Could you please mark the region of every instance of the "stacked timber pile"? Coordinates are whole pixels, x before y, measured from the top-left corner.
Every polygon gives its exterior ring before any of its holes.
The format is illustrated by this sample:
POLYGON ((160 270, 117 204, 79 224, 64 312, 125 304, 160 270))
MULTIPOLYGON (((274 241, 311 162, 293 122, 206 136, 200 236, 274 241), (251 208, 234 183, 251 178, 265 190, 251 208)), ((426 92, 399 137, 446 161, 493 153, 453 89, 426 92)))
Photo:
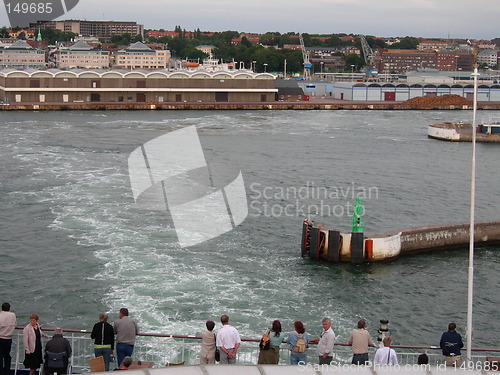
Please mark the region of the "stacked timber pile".
POLYGON ((431 97, 427 96, 423 97, 416 97, 405 101, 401 104, 412 105, 428 105, 435 106, 433 105, 441 106, 457 105, 456 106, 470 105, 474 104, 470 100, 458 95, 441 95, 443 96, 431 97))

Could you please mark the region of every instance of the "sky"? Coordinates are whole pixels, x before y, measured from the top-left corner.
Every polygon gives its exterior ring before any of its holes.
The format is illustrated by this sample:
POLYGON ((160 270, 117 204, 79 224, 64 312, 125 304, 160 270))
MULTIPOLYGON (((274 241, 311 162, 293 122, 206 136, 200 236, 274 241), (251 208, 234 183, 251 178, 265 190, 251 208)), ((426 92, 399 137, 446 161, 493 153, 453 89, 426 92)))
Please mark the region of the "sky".
MULTIPOLYGON (((285 33, 290 31, 314 34, 350 33, 382 37, 398 37, 409 36, 429 38, 493 39, 500 36, 500 1, 496 0, 361 0, 193 0, 180 1, 159 0, 79 0, 78 4, 70 11, 57 19, 74 19, 126 21, 134 21, 143 25, 147 29, 158 29, 173 30, 177 24, 190 32, 199 28, 202 31, 223 31, 230 30, 253 33, 276 32, 285 33)), ((0 25, 10 26, 5 6, 0 11, 0 25)))

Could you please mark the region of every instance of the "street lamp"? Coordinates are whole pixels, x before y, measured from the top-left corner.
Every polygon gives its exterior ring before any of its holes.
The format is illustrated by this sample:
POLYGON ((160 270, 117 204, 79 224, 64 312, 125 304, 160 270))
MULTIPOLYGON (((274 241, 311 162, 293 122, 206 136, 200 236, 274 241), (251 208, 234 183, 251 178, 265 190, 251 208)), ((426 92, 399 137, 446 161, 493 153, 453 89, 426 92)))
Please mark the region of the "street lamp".
POLYGON ((457 80, 459 79, 458 74, 458 60, 459 56, 457 55, 455 55, 455 70, 457 73, 457 80))
POLYGON ((324 63, 322 60, 320 63, 320 68, 321 76, 323 79, 323 67, 324 63))
POLYGON ((351 65, 351 81, 353 81, 353 74, 354 66, 356 65, 352 64, 351 65))
POLYGON ((264 72, 267 72, 267 65, 269 64, 265 63, 263 64, 264 66, 264 72))
POLYGON ((252 71, 255 72, 256 70, 256 61, 252 61, 253 65, 252 66, 252 71))

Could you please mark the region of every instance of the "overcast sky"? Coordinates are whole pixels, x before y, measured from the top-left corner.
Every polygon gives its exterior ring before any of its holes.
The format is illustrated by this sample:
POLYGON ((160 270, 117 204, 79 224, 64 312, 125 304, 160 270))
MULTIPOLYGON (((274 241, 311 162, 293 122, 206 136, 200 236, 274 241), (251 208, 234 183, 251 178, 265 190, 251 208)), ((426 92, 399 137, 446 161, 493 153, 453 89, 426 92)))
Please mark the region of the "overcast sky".
MULTIPOLYGON (((494 0, 337 0, 196 0, 178 1, 156 0, 79 0, 78 6, 59 19, 73 19, 133 21, 143 24, 145 28, 173 30, 176 24, 189 31, 199 28, 203 31, 223 31, 230 30, 261 33, 272 31, 283 33, 291 31, 315 34, 348 33, 370 35, 385 37, 408 36, 446 38, 492 39, 500 36, 500 0, 494 0)), ((0 25, 10 26, 8 20, 5 8, 0 10, 0 25)))

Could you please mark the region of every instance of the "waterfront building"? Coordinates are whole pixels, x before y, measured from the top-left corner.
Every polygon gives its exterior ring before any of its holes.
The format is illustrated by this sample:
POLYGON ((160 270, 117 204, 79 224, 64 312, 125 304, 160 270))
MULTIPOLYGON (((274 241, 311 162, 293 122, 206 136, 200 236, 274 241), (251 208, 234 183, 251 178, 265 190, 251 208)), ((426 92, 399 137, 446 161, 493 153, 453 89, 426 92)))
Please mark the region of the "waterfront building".
MULTIPOLYGON (((332 97, 337 99, 357 101, 385 101, 400 102, 419 97, 435 97, 445 95, 459 95, 471 101, 473 100, 474 90, 472 82, 466 83, 452 83, 444 77, 440 77, 449 83, 434 83, 424 82, 420 83, 364 82, 337 82, 333 83, 333 90, 332 97)), ((500 101, 500 84, 484 84, 482 83, 478 89, 478 101, 485 102, 490 102, 500 101)))
POLYGON ((477 63, 480 64, 484 64, 489 67, 492 68, 496 69, 499 65, 500 61, 500 51, 496 50, 487 49, 487 50, 480 51, 477 56, 477 63))
POLYGON ((5 45, 0 45, 0 67, 15 67, 22 68, 33 67, 42 68, 46 66, 46 56, 44 51, 39 49, 34 48, 25 41, 23 40, 19 40, 11 44, 5 45))
POLYGON ((139 41, 124 49, 117 51, 113 54, 114 59, 113 66, 114 68, 133 69, 166 69, 169 67, 171 54, 169 50, 154 50, 139 41))
POLYGON ((378 71, 381 73, 401 73, 417 69, 418 68, 429 68, 436 69, 435 55, 435 51, 421 51, 405 49, 384 49, 380 48, 375 54, 375 59, 378 71))
POLYGON ((112 21, 100 21, 78 20, 62 20, 58 21, 38 21, 35 23, 30 23, 30 29, 36 29, 48 27, 64 32, 69 32, 84 36, 91 36, 108 39, 115 35, 121 35, 127 33, 133 36, 140 35, 144 38, 144 26, 136 23, 137 22, 112 21))
POLYGON ((265 102, 274 101, 276 93, 276 76, 268 73, 254 73, 247 71, 221 71, 212 73, 201 71, 192 72, 184 71, 156 71, 150 72, 113 70, 109 71, 55 70, 26 70, 6 69, 0 71, 0 101, 14 104, 31 103, 52 103, 56 104, 73 103, 81 104, 101 102, 130 104, 141 103, 150 103, 217 102, 265 102))
POLYGON ((313 64, 318 64, 322 65, 322 68, 320 68, 320 71, 316 71, 315 73, 321 73, 321 70, 324 72, 328 70, 334 71, 343 69, 344 65, 345 65, 345 61, 343 56, 330 56, 326 57, 316 58, 317 57, 310 58, 310 62, 313 64))
MULTIPOLYGON (((418 97, 436 97, 444 95, 457 95, 473 101, 473 77, 471 72, 461 71, 440 71, 436 69, 418 69, 418 70, 392 76, 384 74, 379 76, 380 80, 376 82, 370 82, 364 79, 362 74, 355 75, 349 80, 343 79, 343 73, 323 73, 322 78, 326 76, 326 80, 318 80, 320 74, 316 73, 314 81, 295 81, 305 94, 314 97, 321 97, 325 96, 346 101, 365 102, 370 101, 401 102, 418 97)), ((478 90, 478 102, 493 102, 500 101, 500 77, 483 71, 478 78, 479 85, 478 90)))
POLYGON ((419 44, 417 46, 417 50, 422 51, 432 51, 446 49, 450 49, 453 47, 453 43, 449 41, 435 40, 421 40, 419 44))
POLYGON ((97 68, 106 68, 110 66, 110 55, 109 51, 104 51, 101 49, 91 47, 89 44, 83 41, 79 41, 69 47, 60 47, 56 54, 56 67, 60 69, 69 68, 84 68, 88 69, 97 68))
POLYGON ((425 50, 393 49, 378 49, 375 55, 375 59, 378 71, 381 73, 403 73, 419 69, 436 69, 442 71, 454 71, 459 70, 472 71, 473 56, 470 51, 458 51, 441 50, 437 51, 425 50))

